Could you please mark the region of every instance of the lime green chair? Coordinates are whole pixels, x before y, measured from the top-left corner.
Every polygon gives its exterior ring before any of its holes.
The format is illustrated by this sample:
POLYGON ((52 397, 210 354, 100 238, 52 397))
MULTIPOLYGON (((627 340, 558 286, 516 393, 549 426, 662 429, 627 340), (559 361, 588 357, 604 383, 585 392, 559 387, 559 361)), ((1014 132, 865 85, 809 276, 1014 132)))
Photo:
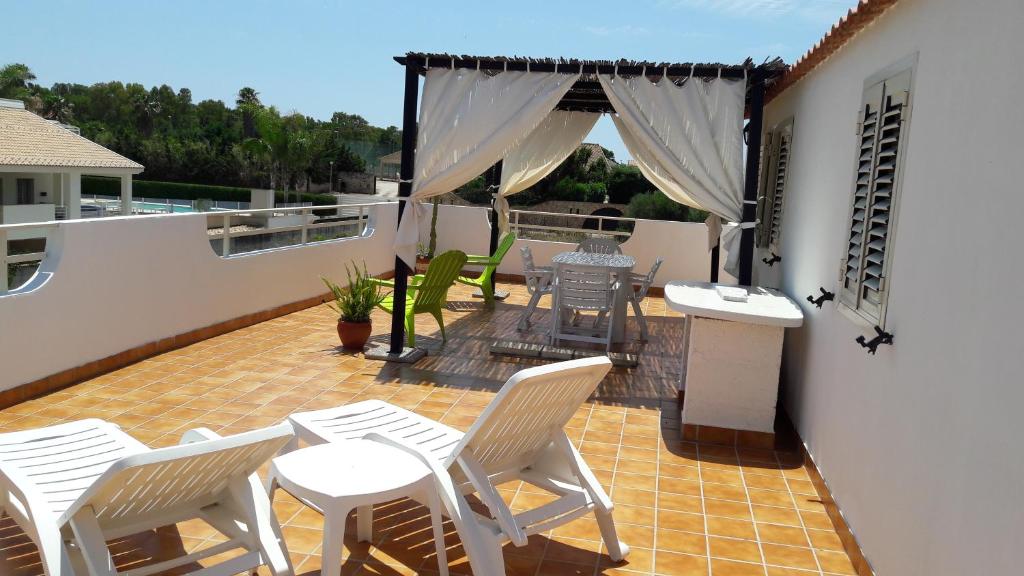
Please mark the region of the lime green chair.
POLYGON ((512 232, 508 232, 501 239, 493 256, 479 256, 471 255, 467 256, 467 265, 484 265, 483 271, 475 278, 460 276, 456 280, 463 284, 476 287, 480 289, 487 305, 494 305, 494 285, 492 281, 493 276, 504 257, 514 244, 516 237, 512 232))
MULTIPOLYGON (((409 281, 406 299, 405 320, 405 330, 409 347, 415 347, 415 314, 429 313, 436 319, 441 331, 442 338, 446 343, 446 336, 442 310, 446 303, 448 290, 455 282, 456 278, 467 261, 467 255, 460 251, 448 251, 432 259, 425 273, 413 276, 409 281)), ((394 314, 393 294, 386 297, 378 306, 390 314, 394 314)), ((388 280, 372 279, 375 283, 394 288, 394 281, 388 280)))

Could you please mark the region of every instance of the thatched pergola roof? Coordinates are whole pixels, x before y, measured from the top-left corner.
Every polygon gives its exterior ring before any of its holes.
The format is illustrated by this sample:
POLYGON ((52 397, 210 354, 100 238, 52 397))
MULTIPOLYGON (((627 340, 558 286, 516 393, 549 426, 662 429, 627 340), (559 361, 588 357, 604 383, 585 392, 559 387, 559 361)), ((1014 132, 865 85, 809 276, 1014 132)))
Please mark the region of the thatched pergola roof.
POLYGON ((643 75, 656 82, 667 73, 670 80, 680 83, 690 78, 723 78, 740 79, 747 77, 762 79, 768 87, 786 71, 787 66, 778 58, 755 66, 750 58, 739 64, 707 63, 674 63, 625 60, 588 60, 557 58, 541 58, 494 56, 496 57, 411 52, 393 59, 401 65, 411 64, 419 68, 422 74, 429 68, 454 68, 477 69, 498 73, 506 70, 519 71, 582 73, 582 77, 569 91, 556 108, 562 110, 578 110, 596 112, 614 112, 597 79, 598 74, 610 75, 617 72, 621 76, 630 77, 643 75))

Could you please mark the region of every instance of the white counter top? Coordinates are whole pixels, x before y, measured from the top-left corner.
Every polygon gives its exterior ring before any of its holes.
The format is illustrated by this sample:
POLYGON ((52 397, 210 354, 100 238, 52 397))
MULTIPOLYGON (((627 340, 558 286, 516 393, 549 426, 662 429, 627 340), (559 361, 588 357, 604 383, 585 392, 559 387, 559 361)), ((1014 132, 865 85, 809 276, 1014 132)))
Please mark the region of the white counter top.
POLYGON ((673 281, 665 285, 664 296, 667 306, 672 310, 699 317, 761 325, 785 327, 798 327, 802 325, 803 315, 798 305, 791 299, 777 290, 759 287, 750 287, 747 302, 726 301, 722 298, 716 289, 716 284, 704 282, 687 282, 673 281))

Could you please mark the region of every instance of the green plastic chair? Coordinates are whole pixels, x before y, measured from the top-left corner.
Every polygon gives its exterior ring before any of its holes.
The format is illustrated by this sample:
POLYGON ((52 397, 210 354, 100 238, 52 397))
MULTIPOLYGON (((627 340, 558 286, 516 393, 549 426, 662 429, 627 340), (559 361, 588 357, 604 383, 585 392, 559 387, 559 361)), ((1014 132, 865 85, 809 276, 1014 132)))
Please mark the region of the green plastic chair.
MULTIPOLYGON (((424 274, 414 275, 409 281, 406 300, 405 321, 405 330, 409 347, 415 347, 415 314, 430 313, 436 320, 441 330, 442 340, 446 343, 446 336, 442 313, 442 309, 446 303, 448 290, 455 282, 457 276, 467 261, 467 255, 460 251, 452 250, 433 258, 424 274)), ((377 306, 390 314, 394 314, 393 294, 387 297, 377 306)), ((375 283, 394 288, 394 280, 372 279, 375 283)))
POLYGON ((512 232, 508 232, 501 239, 493 256, 481 256, 471 255, 467 256, 467 265, 484 265, 483 271, 475 278, 459 276, 457 282, 481 289, 486 305, 494 305, 494 285, 492 281, 493 275, 504 257, 514 244, 516 237, 512 232))

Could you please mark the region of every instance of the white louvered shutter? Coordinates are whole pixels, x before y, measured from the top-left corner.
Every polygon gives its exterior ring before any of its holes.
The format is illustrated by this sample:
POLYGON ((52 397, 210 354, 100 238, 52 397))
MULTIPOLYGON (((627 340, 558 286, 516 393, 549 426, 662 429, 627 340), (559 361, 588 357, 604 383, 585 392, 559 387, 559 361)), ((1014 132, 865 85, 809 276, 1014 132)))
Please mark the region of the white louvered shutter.
POLYGON ((774 174, 769 184, 771 188, 770 202, 766 203, 768 224, 767 229, 768 234, 767 245, 777 249, 780 241, 783 209, 784 205, 786 185, 791 155, 792 133, 792 122, 790 121, 778 129, 775 139, 774 174))
POLYGON ((847 248, 843 261, 840 294, 841 301, 881 325, 884 315, 887 269, 887 255, 890 251, 892 218, 897 199, 900 169, 901 149, 907 129, 905 120, 908 112, 911 71, 907 70, 867 88, 863 99, 858 143, 856 171, 847 248))
POLYGON ((771 168, 774 164, 772 157, 774 150, 772 143, 775 135, 771 130, 764 134, 762 142, 759 167, 759 178, 758 199, 756 217, 757 224, 756 241, 758 247, 767 247, 770 227, 766 214, 770 203, 771 179, 771 168))

